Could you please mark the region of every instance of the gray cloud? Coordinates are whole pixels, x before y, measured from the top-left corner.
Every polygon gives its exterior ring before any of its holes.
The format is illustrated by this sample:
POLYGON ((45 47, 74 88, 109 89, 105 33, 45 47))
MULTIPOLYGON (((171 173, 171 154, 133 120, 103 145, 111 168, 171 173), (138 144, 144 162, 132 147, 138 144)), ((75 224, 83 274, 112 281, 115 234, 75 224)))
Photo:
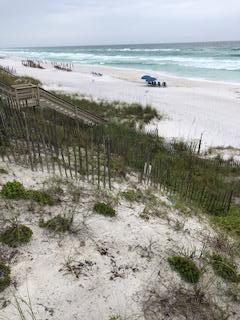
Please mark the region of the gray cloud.
POLYGON ((112 0, 43 0, 39 1, 27 0, 0 0, 0 47, 13 46, 76 45, 122 43, 170 42, 220 40, 230 40, 239 39, 240 21, 240 0, 223 1, 219 0, 125 0, 118 1, 112 0))

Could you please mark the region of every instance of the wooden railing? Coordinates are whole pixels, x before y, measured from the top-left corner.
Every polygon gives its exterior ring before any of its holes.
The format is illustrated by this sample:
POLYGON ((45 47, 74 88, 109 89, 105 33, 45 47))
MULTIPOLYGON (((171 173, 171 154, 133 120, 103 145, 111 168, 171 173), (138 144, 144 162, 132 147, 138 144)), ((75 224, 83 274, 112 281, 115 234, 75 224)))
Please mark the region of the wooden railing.
POLYGON ((105 122, 104 118, 81 107, 75 105, 63 99, 48 91, 43 89, 36 85, 30 84, 24 84, 14 85, 10 86, 0 81, 0 95, 9 97, 17 101, 18 106, 21 107, 23 101, 24 103, 28 102, 30 106, 38 106, 52 109, 58 112, 68 116, 72 118, 84 121, 88 123, 97 124, 105 122))

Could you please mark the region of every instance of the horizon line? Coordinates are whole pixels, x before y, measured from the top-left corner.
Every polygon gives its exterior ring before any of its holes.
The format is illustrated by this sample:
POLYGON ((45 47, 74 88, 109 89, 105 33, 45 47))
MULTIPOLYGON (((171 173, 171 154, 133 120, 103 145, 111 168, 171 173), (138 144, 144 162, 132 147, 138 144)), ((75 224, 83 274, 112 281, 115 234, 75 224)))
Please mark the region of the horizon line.
POLYGON ((139 43, 131 43, 111 44, 99 44, 79 45, 58 45, 48 46, 44 45, 36 46, 16 46, 4 47, 0 47, 0 49, 8 49, 27 48, 49 48, 68 47, 99 47, 118 46, 129 46, 148 45, 169 45, 188 44, 192 44, 211 43, 219 43, 236 42, 240 42, 240 40, 211 40, 209 41, 194 41, 174 42, 165 42, 139 43))

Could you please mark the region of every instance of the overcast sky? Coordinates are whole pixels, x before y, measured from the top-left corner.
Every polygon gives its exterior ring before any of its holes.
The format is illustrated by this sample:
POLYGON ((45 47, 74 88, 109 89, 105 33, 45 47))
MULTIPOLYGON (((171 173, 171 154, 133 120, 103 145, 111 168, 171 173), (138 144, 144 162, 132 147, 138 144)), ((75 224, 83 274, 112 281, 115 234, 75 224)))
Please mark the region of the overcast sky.
POLYGON ((15 46, 40 46, 73 45, 116 44, 147 43, 178 42, 206 41, 217 40, 240 40, 240 0, 117 0, 0 0, 0 47, 15 46))

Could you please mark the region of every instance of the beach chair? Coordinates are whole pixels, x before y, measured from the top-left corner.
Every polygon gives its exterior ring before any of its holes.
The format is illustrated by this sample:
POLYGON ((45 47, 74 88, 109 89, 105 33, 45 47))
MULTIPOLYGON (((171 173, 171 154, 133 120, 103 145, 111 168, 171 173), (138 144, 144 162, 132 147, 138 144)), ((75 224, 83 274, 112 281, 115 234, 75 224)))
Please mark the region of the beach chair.
POLYGON ((161 86, 166 88, 167 86, 166 82, 164 82, 161 84, 163 85, 161 86))

